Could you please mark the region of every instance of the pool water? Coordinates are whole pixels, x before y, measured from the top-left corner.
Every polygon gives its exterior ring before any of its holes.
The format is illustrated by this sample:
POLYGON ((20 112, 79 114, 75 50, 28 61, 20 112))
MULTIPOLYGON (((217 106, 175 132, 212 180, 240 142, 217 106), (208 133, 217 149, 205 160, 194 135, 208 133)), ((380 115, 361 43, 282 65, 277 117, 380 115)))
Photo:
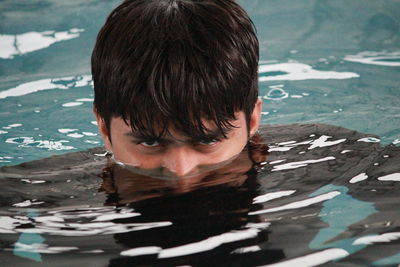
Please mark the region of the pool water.
POLYGON ((260 96, 263 100, 263 122, 271 128, 265 133, 270 152, 262 168, 229 171, 242 179, 236 184, 222 179, 221 184, 171 185, 171 180, 149 192, 135 192, 144 198, 125 199, 133 205, 118 207, 121 195, 108 192, 103 186, 105 179, 99 178, 105 165, 101 148, 82 155, 78 152, 103 145, 92 112, 93 90, 90 72, 90 56, 97 33, 109 12, 122 1, 42 1, 20 2, 4 0, 0 5, 0 166, 14 165, 54 155, 75 152, 74 159, 64 157, 26 164, 0 172, 0 180, 4 193, 0 199, 1 260, 6 264, 31 266, 41 262, 51 266, 89 263, 93 265, 150 264, 156 266, 174 265, 261 266, 279 262, 288 265, 311 266, 319 264, 338 266, 394 266, 400 264, 399 231, 399 196, 400 92, 398 79, 400 68, 400 3, 394 0, 382 1, 298 1, 240 0, 240 4, 248 11, 256 26, 260 42, 260 96), (289 133, 276 124, 325 123, 349 128, 370 135, 364 135, 338 128, 290 125, 289 133))
POLYGON ((338 266, 395 266, 400 263, 400 218, 399 214, 400 148, 393 146, 383 148, 373 137, 342 128, 318 124, 291 125, 263 127, 262 136, 270 145, 255 141, 237 157, 227 162, 210 167, 199 175, 177 180, 172 177, 154 178, 132 167, 113 163, 112 159, 105 159, 102 148, 32 162, 13 167, 3 167, 0 171, 0 186, 4 190, 0 198, 0 233, 2 237, 2 263, 8 265, 25 265, 68 266, 87 263, 96 266, 267 266, 313 266, 323 264, 338 266))

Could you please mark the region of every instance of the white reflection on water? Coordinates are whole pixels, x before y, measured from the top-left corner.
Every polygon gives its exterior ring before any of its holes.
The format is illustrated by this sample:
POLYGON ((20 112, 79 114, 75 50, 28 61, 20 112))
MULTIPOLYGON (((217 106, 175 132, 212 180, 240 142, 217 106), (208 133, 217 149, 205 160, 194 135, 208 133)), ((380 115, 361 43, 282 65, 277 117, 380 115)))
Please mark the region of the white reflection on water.
POLYGON ((68 137, 77 138, 81 138, 85 136, 83 134, 75 133, 70 133, 72 134, 67 134, 68 137))
POLYGON ((0 156, 0 162, 6 162, 4 163, 12 162, 8 159, 13 159, 13 157, 5 156, 0 156))
POLYGON ((82 134, 84 134, 86 136, 97 136, 98 134, 97 133, 87 132, 82 132, 82 134))
MULTIPOLYGON (((58 129, 58 132, 65 134, 66 134, 66 136, 77 139, 84 137, 94 137, 99 135, 96 133, 83 131, 79 133, 78 131, 80 131, 77 129, 63 128, 59 128, 61 129, 58 129)), ((87 139, 83 141, 91 144, 99 144, 99 141, 87 139)))
MULTIPOLYGON (((310 145, 307 150, 311 150, 316 148, 320 148, 337 145, 346 141, 346 139, 341 139, 329 141, 327 140, 333 137, 331 136, 325 135, 321 135, 321 136, 314 140, 309 140, 300 142, 292 141, 288 141, 279 143, 275 146, 270 146, 269 152, 275 151, 279 151, 282 152, 291 150, 293 148, 297 147, 301 145, 305 145, 310 144, 310 145)), ((360 139, 357 141, 364 141, 366 142, 370 140, 370 138, 366 139, 364 138, 365 139, 360 139)), ((315 137, 315 135, 312 136, 315 137)))
POLYGON ((279 85, 273 85, 268 87, 272 89, 264 96, 263 95, 263 99, 276 100, 281 100, 289 97, 289 93, 287 92, 283 89, 284 85, 282 84, 279 85))
POLYGON ((21 96, 36 92, 45 90, 58 89, 67 89, 88 86, 93 84, 91 75, 83 75, 79 76, 73 76, 65 77, 50 79, 43 79, 29 82, 21 84, 17 86, 0 92, 0 99, 3 99, 9 97, 21 96))
POLYGON ((6 139, 5 143, 14 144, 18 145, 18 147, 35 147, 42 148, 50 150, 69 150, 76 149, 72 146, 67 146, 62 143, 67 143, 70 141, 66 140, 53 141, 51 140, 36 140, 32 137, 13 137, 15 138, 10 138, 6 139))
POLYGON ((84 104, 81 102, 68 102, 61 105, 64 107, 73 107, 78 106, 84 104))
POLYGON ((334 260, 342 258, 348 256, 349 254, 346 250, 338 248, 330 248, 332 249, 328 249, 311 254, 304 256, 285 261, 282 262, 269 265, 264 265, 263 267, 271 266, 278 267, 282 267, 303 266, 301 267, 315 266, 334 260))
POLYGON ((351 181, 348 182, 352 183, 356 183, 367 179, 368 177, 369 176, 365 174, 367 173, 360 173, 360 174, 356 176, 349 180, 351 181))
POLYGON ((34 32, 28 32, 20 34, 13 35, 5 34, 0 34, 0 58, 11 59, 18 55, 23 55, 35 51, 46 48, 55 43, 76 38, 80 36, 80 33, 85 30, 74 28, 67 31, 62 31, 58 32, 54 31, 34 32))
POLYGON ((259 74, 263 74, 267 76, 258 77, 260 82, 268 81, 285 80, 299 80, 322 79, 342 79, 357 78, 360 76, 356 73, 350 72, 323 71, 313 69, 310 65, 305 64, 301 63, 281 63, 277 64, 259 65, 259 74))
POLYGON ((59 130, 58 128, 58 132, 63 133, 67 133, 76 131, 79 129, 72 129, 64 128, 60 128, 59 130))
POLYGON ((77 236, 108 235, 133 231, 140 231, 154 228, 171 226, 173 224, 168 221, 133 223, 117 223, 112 220, 141 216, 142 215, 128 208, 112 208, 102 207, 100 208, 78 209, 67 209, 49 212, 35 217, 25 216, 0 216, 0 233, 30 233, 69 236, 77 236), (71 219, 80 219, 85 218, 84 222, 70 222, 71 219), (30 227, 19 227, 28 224, 34 224, 30 227))
POLYGON ((211 250, 224 244, 238 241, 253 238, 257 236, 261 229, 255 228, 249 228, 251 229, 233 231, 210 237, 204 240, 180 246, 164 249, 159 253, 158 258, 169 258, 187 255, 211 250))
POLYGON ((400 173, 393 173, 391 174, 379 177, 378 180, 381 181, 396 181, 400 182, 400 173))
POLYGON ((287 210, 294 209, 302 208, 331 199, 341 194, 339 191, 332 191, 334 192, 330 192, 310 198, 294 202, 284 205, 278 207, 261 210, 256 211, 252 212, 249 212, 249 215, 255 215, 269 213, 287 210))
POLYGON ((45 203, 42 201, 37 201, 34 199, 32 200, 26 200, 22 202, 13 204, 14 207, 29 207, 33 205, 39 205, 45 203))
POLYGON ((146 247, 139 247, 131 249, 126 250, 121 252, 120 255, 123 256, 129 256, 133 257, 136 256, 145 255, 158 254, 162 249, 161 247, 153 246, 148 246, 146 247))
POLYGON ((21 179, 22 182, 30 184, 37 184, 46 183, 46 181, 44 180, 33 180, 25 178, 26 179, 21 179))
POLYGON ((100 144, 100 142, 99 141, 91 140, 86 140, 83 142, 91 144, 100 144))
POLYGON ((253 199, 253 204, 255 204, 264 203, 274 199, 280 198, 284 196, 288 196, 296 192, 296 190, 287 190, 285 191, 281 191, 268 193, 263 195, 261 195, 253 199))
POLYGON ((42 244, 38 243, 28 244, 17 242, 16 242, 13 249, 5 249, 7 252, 7 250, 17 252, 29 252, 34 253, 49 254, 53 254, 71 251, 74 250, 78 250, 78 247, 66 247, 50 246, 47 244, 42 244))
POLYGON ((352 62, 356 62, 358 63, 375 65, 386 66, 400 66, 400 52, 388 52, 384 51, 380 52, 366 51, 365 52, 361 52, 355 55, 349 55, 344 58, 344 60, 352 62))
POLYGON ((373 137, 366 137, 364 138, 359 139, 356 141, 360 142, 375 143, 379 143, 381 140, 377 138, 373 137))
POLYGON ((309 150, 317 148, 319 148, 336 145, 346 141, 346 139, 341 139, 333 141, 326 141, 331 138, 333 137, 331 136, 322 135, 317 139, 312 142, 311 141, 311 146, 308 148, 309 150))
POLYGON ((391 233, 387 233, 379 235, 375 235, 367 236, 356 239, 353 243, 353 245, 359 245, 361 244, 370 245, 375 243, 390 242, 393 240, 395 240, 400 239, 400 232, 393 232, 391 233))
POLYGON ((275 165, 272 170, 273 171, 280 171, 284 170, 300 168, 301 167, 305 167, 309 165, 310 164, 318 163, 331 160, 335 160, 336 158, 332 156, 331 156, 323 158, 312 160, 299 161, 286 163, 285 164, 275 165))
POLYGON ((14 124, 10 124, 7 126, 1 127, 4 129, 8 129, 20 127, 23 125, 20 123, 12 123, 14 124))
POLYGON ((233 254, 245 254, 245 253, 261 251, 261 247, 257 245, 253 245, 255 246, 244 247, 236 249, 231 252, 233 254))
POLYGON ((296 147, 302 145, 310 144, 313 140, 308 140, 310 141, 304 141, 300 142, 292 141, 283 142, 279 143, 275 146, 273 145, 269 146, 269 150, 267 151, 272 152, 274 151, 279 152, 283 152, 291 150, 291 149, 296 147))

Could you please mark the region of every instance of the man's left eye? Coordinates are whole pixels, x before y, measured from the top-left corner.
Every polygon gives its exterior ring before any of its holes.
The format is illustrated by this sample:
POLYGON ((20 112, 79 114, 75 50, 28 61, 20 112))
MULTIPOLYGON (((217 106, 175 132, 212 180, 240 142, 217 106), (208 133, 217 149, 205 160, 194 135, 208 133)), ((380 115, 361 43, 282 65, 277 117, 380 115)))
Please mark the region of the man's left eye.
POLYGON ((156 147, 160 145, 160 143, 156 141, 142 141, 144 142, 140 142, 139 144, 145 147, 156 147))
POLYGON ((214 145, 219 142, 217 141, 219 140, 213 139, 211 140, 203 140, 198 142, 199 145, 204 145, 209 146, 214 145))

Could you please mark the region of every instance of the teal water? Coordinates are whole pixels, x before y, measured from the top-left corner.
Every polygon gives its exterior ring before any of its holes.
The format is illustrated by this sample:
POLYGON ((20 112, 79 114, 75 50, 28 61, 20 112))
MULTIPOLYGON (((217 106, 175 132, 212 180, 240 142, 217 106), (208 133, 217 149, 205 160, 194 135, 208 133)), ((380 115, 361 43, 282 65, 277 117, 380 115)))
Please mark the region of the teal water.
MULTIPOLYGON (((326 123, 347 127, 363 132, 377 135, 383 144, 400 143, 400 92, 398 79, 400 67, 400 24, 399 19, 400 3, 396 1, 295 1, 271 1, 243 0, 239 1, 249 13, 257 28, 261 46, 260 79, 260 95, 264 100, 263 123, 278 124, 301 122, 326 123)), ((93 97, 90 74, 90 56, 96 35, 107 15, 121 1, 77 1, 71 2, 49 1, 19 2, 4 0, 0 5, 0 165, 11 165, 52 155, 87 149, 101 144, 91 111, 93 97)))
MULTIPOLYGON (((261 130, 269 145, 269 154, 257 168, 242 154, 229 170, 221 168, 199 181, 187 182, 193 187, 185 193, 179 191, 181 181, 167 182, 125 173, 117 168, 108 171, 101 149, 47 159, 14 167, 0 167, 0 262, 5 266, 73 266, 87 264, 91 266, 256 266, 316 266, 397 266, 400 262, 399 178, 400 108, 399 72, 400 68, 400 1, 240 0, 257 27, 261 46, 260 77, 260 96, 263 100, 263 123, 269 124, 261 130), (370 134, 366 135, 341 128, 318 124, 332 124, 370 134), (313 124, 276 126, 289 123, 319 123, 313 124), (119 175, 128 185, 117 184, 119 175), (115 188, 109 192, 110 180, 115 188), (129 187, 129 181, 139 186, 129 187)), ((69 1, 44 0, 24 1, 2 0, 0 4, 0 166, 13 165, 54 155, 80 151, 102 145, 92 113, 93 90, 90 73, 90 55, 98 31, 108 14, 120 1, 81 0, 69 1)))

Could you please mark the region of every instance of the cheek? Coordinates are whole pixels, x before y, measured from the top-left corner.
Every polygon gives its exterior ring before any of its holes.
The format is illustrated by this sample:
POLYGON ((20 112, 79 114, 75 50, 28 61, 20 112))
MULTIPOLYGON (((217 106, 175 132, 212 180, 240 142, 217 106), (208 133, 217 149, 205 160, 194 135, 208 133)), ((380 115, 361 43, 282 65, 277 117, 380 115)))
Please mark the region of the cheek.
POLYGON ((247 143, 248 139, 248 133, 246 127, 240 127, 235 133, 235 137, 234 135, 235 141, 239 147, 241 146, 242 150, 247 143))
POLYGON ((111 149, 115 158, 119 161, 126 163, 130 162, 131 160, 135 159, 134 144, 127 140, 124 140, 127 138, 123 138, 115 134, 112 137, 111 149))
POLYGON ((229 139, 225 141, 225 143, 221 148, 224 157, 228 158, 234 156, 238 154, 243 150, 247 143, 248 139, 247 133, 246 131, 241 129, 236 129, 238 130, 233 133, 232 133, 229 139))

